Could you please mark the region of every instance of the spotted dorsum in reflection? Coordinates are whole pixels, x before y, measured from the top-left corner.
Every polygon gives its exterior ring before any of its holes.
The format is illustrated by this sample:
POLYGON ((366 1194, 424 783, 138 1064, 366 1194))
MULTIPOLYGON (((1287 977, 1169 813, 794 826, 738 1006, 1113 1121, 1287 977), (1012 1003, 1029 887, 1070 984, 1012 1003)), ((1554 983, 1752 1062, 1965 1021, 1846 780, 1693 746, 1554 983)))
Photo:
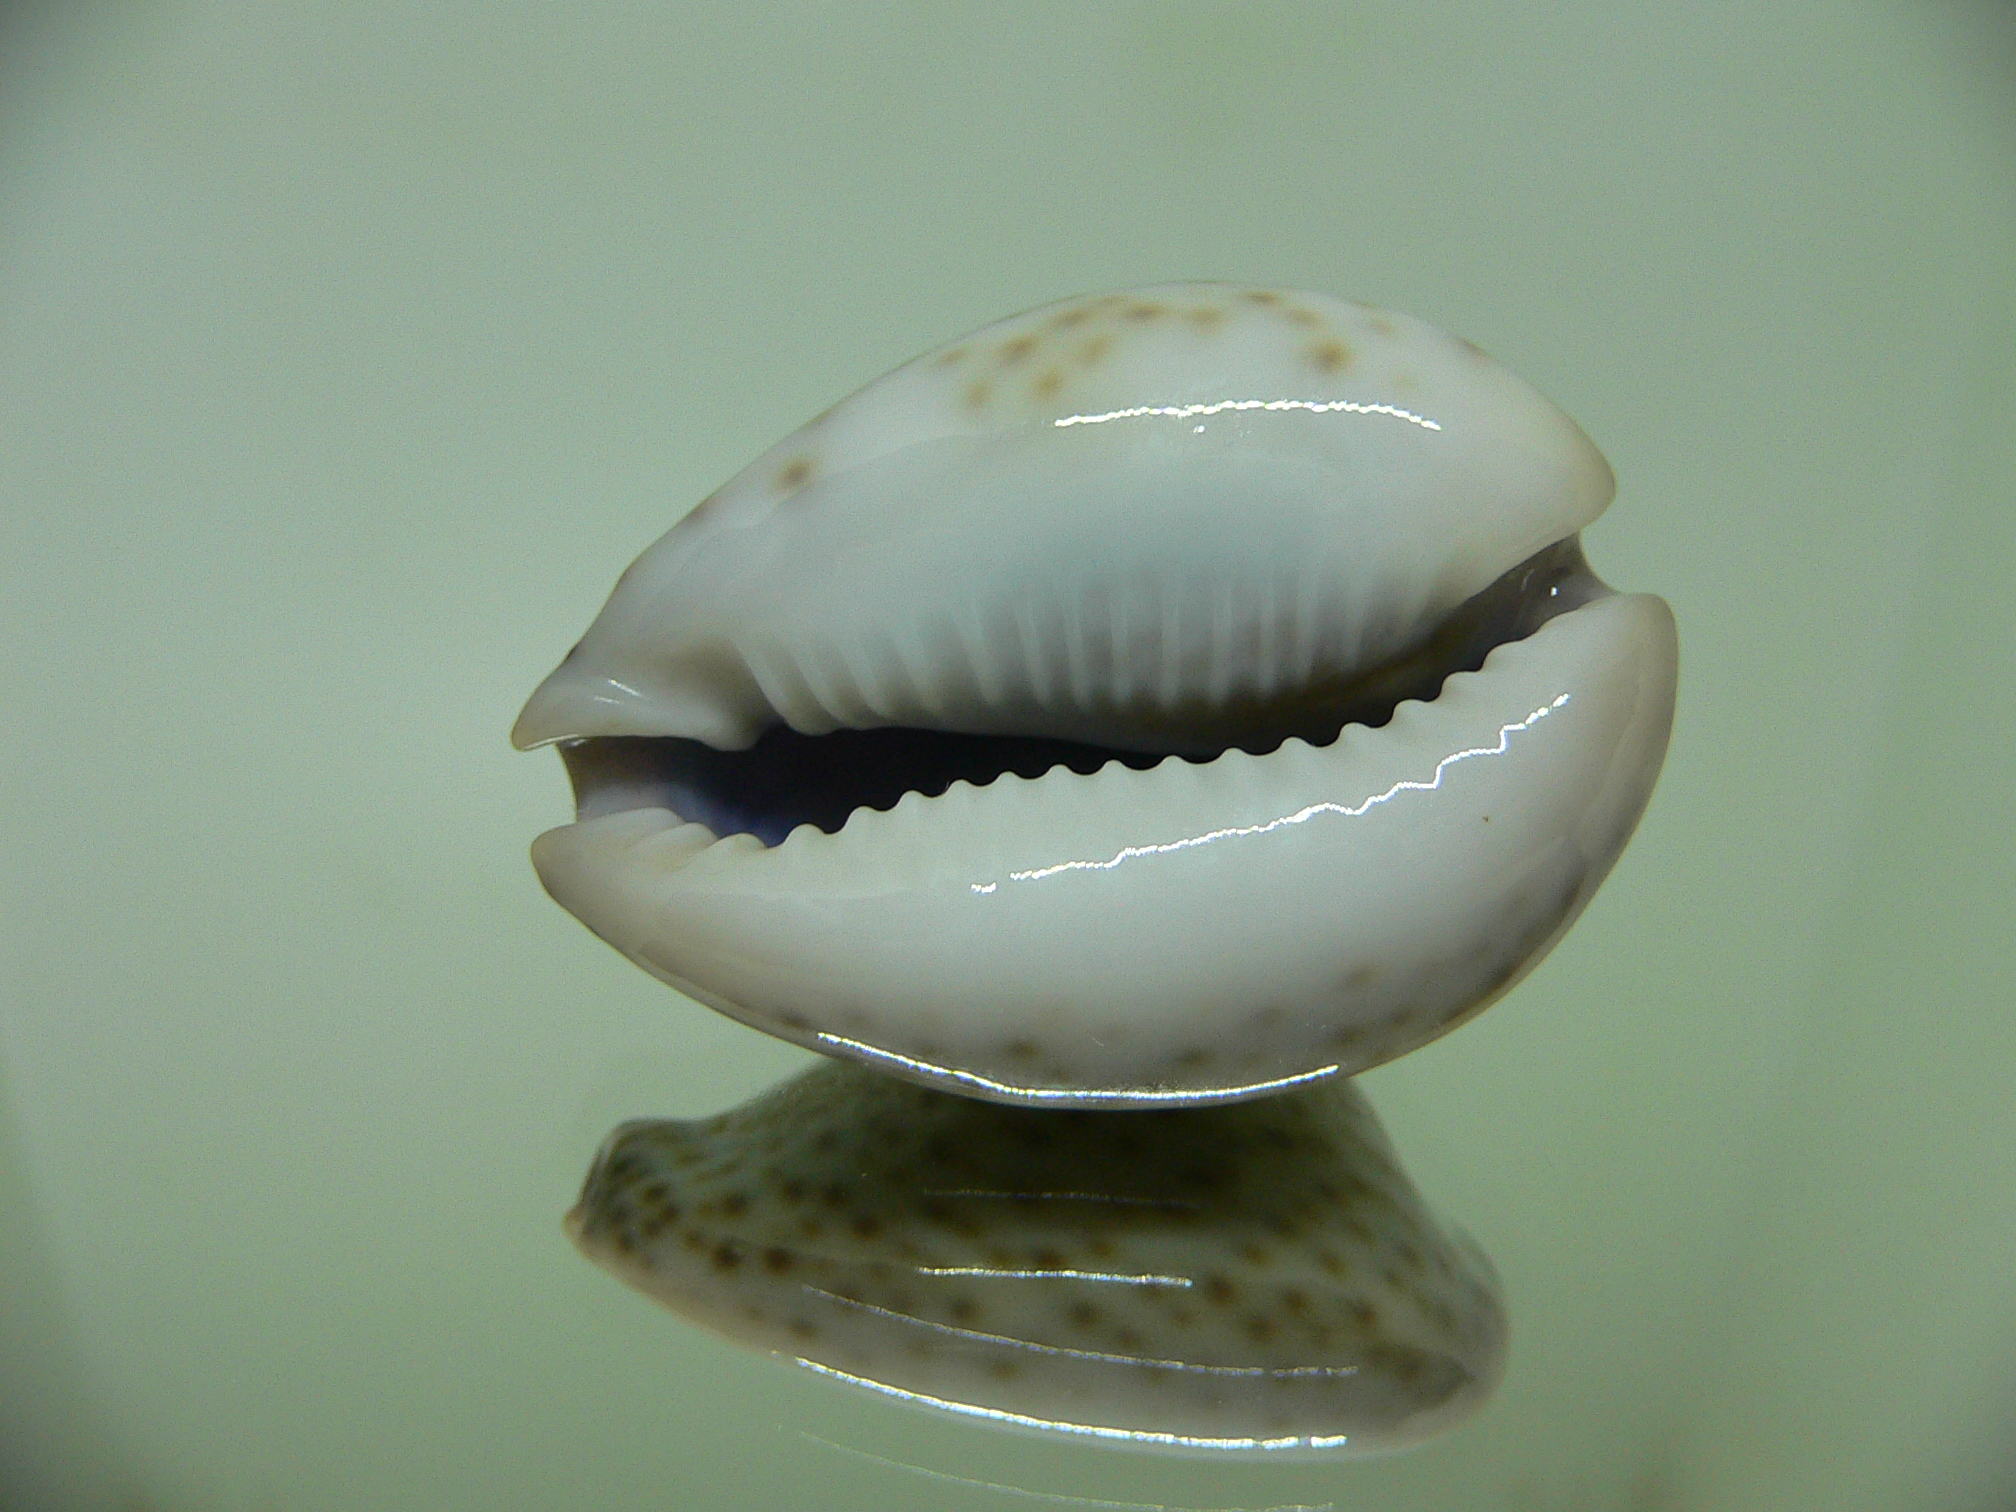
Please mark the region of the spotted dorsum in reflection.
POLYGON ((903 1400, 1003 1424, 1176 1450, 1379 1451, 1408 1445, 1461 1419, 1488 1395, 1500 1374, 1506 1331, 1491 1268, 1478 1250, 1440 1229, 1404 1176, 1362 1095, 1341 1080, 1238 1106, 1135 1112, 1046 1112, 951 1096, 848 1065, 828 1065, 715 1119, 623 1125, 601 1151, 567 1227, 584 1254, 679 1314, 738 1341, 903 1400))
POLYGON ((1577 535, 1612 496, 1610 468, 1575 424, 1505 367, 1423 322, 1320 295, 1182 284, 1070 301, 993 325, 896 369, 789 437, 695 509, 631 567, 579 646, 537 690, 514 732, 520 746, 558 743, 576 784, 577 822, 540 837, 533 858, 552 896, 650 973, 747 1023, 808 1046, 971 1095, 1050 1106, 1137 1106, 1241 1099, 1375 1064, 1431 1040, 1505 990, 1558 939, 1612 866, 1650 795, 1670 728, 1677 656, 1672 617, 1657 597, 1613 594, 1586 567, 1577 535))

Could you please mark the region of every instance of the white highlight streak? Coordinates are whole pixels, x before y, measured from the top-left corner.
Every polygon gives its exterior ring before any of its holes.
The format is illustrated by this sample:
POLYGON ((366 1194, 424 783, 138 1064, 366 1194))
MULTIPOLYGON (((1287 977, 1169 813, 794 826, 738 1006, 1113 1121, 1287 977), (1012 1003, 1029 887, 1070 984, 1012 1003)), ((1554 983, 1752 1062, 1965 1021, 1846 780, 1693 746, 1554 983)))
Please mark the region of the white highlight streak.
POLYGON ((897 1398, 962 1414, 1038 1429, 1066 1432, 1119 1441, 1159 1444, 1171 1447, 1242 1450, 1324 1449, 1344 1446, 1349 1436, 1293 1436, 1271 1439, 1252 1438, 1208 1438, 1043 1419, 1023 1414, 954 1401, 871 1380, 801 1357, 795 1362, 818 1373, 897 1398))
POLYGON ((935 1276, 964 1276, 1018 1279, 1073 1279, 1159 1287, 1190 1288, 1194 1282, 1188 1277, 1147 1273, 1112 1273, 1063 1268, 1055 1269, 1009 1269, 980 1266, 915 1266, 916 1273, 935 1276))
POLYGON ((1246 1379, 1346 1378, 1357 1375, 1359 1366, 1297 1366, 1272 1369, 1265 1367, 1214 1366, 1148 1356, 1123 1354, 1038 1343, 1032 1340, 938 1322, 841 1295, 806 1283, 803 1291, 839 1306, 868 1312, 891 1321, 966 1340, 1002 1345, 1039 1354, 1131 1366, 1143 1366, 1191 1375, 1219 1376, 1246 1379))
POLYGON ((1060 428, 1142 417, 1163 417, 1187 419, 1199 416, 1211 416, 1230 411, 1299 411, 1311 413, 1345 413, 1390 416, 1438 433, 1442 428, 1438 422, 1392 405, 1344 400, 1318 401, 1295 399, 1217 401, 1213 403, 1159 406, 1135 406, 1097 414, 1079 414, 1055 419, 1052 426, 1060 428))
POLYGON ((1496 746, 1469 748, 1442 758, 1428 780, 1404 779, 1355 806, 1323 801, 1260 824, 1228 827, 1174 841, 1125 847, 1106 860, 1073 860, 1035 869, 1011 872, 1008 879, 1025 883, 1069 871, 1109 870, 1138 857, 1178 852, 1216 841, 1261 834, 1327 814, 1356 818, 1403 792, 1436 790, 1449 766, 1477 757, 1503 755, 1509 748, 1512 733, 1528 729, 1571 700, 1565 692, 1521 721, 1501 726, 1496 746))
MULTIPOLYGON (((1195 1089, 1145 1089, 1103 1091, 1063 1088, 1033 1088, 1001 1082, 979 1074, 944 1067, 838 1035, 820 1031, 814 1036, 819 1042, 871 1062, 885 1064, 1025 1102, 1065 1101, 1079 1107, 1128 1106, 1159 1102, 1195 1105, 1240 1099, 1307 1084, 1334 1075, 1341 1067, 1334 1063, 1305 1073, 1227 1088, 1195 1089)), ((1056 871, 1075 865, 1095 865, 1099 863, 1063 863, 1056 871)))

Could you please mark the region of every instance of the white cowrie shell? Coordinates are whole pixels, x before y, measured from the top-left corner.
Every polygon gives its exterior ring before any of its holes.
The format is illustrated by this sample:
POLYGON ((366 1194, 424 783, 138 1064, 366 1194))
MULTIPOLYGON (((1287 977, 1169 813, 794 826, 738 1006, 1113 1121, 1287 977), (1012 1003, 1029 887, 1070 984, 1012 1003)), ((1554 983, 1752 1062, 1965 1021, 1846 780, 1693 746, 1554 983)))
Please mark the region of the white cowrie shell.
POLYGON ((1403 1173, 1368 1103, 1348 1081, 1238 1107, 1065 1115, 954 1098, 850 1066, 827 1064, 711 1120, 631 1122, 614 1131, 597 1157, 566 1227, 586 1256, 687 1319, 831 1377, 985 1422, 1162 1450, 1360 1453, 1400 1449, 1453 1425, 1484 1402, 1502 1374, 1507 1330, 1493 1270, 1479 1250, 1439 1226, 1403 1173))
POLYGON ((576 778, 581 819, 537 842, 533 859, 551 894, 641 966, 722 1011, 795 1041, 984 1098, 1072 1106, 1207 1102, 1258 1095, 1402 1054, 1478 1010, 1534 964, 1585 904, 1628 838, 1655 781, 1671 724, 1677 652, 1670 612, 1656 597, 1612 595, 1583 568, 1572 537, 1610 498, 1608 465, 1570 420, 1490 358, 1420 322, 1311 294, 1173 285, 1055 306, 999 323, 878 380, 757 461, 634 563, 581 645, 533 696, 513 737, 523 746, 560 741, 576 778), (909 746, 801 740, 799 736, 890 727, 1075 744, 1078 771, 1027 754, 955 780, 983 743, 960 744, 917 793, 824 791, 826 767, 900 768, 909 746))

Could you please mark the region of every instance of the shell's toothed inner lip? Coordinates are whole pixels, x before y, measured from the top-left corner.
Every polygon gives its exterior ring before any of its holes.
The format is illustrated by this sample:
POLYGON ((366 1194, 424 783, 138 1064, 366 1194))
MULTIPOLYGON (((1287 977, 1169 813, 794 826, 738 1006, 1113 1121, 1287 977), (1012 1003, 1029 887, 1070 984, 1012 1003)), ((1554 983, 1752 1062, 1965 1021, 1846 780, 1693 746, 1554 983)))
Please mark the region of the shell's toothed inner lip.
POLYGON ((1433 700, 1450 674, 1478 670, 1493 648, 1532 635, 1546 621, 1611 592, 1590 570, 1574 536, 1530 557, 1458 607, 1423 644, 1401 658, 1363 673, 1345 673, 1253 708, 1228 727, 1221 721, 1190 739, 1178 728, 1161 749, 1124 749, 1041 736, 985 735, 905 727, 847 729, 809 736, 778 722, 746 750, 719 750, 693 739, 661 736, 602 736, 561 743, 582 820, 631 809, 663 807, 722 836, 747 833, 774 847, 801 824, 836 833, 857 809, 887 810, 911 792, 933 799, 961 780, 981 787, 1008 773, 1032 779, 1060 766, 1088 776, 1113 761, 1144 771, 1173 756, 1204 763, 1233 748, 1264 756, 1292 736, 1327 746, 1346 725, 1381 726, 1406 699, 1433 700))

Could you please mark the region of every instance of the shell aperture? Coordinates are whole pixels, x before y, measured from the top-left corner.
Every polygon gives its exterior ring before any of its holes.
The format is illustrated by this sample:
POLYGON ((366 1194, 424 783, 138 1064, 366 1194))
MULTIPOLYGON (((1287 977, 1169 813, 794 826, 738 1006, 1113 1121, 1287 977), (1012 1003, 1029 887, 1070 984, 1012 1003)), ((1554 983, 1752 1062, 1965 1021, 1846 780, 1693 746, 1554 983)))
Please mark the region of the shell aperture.
POLYGON ((513 734, 520 746, 559 743, 576 786, 578 819, 536 843, 534 862, 553 896, 641 967, 704 1002, 781 1037, 974 1096, 1052 1106, 1145 1106, 1239 1099, 1370 1066, 1425 1042, 1481 1008, 1544 955, 1609 871, 1650 795, 1670 729, 1677 653, 1670 611, 1656 597, 1612 594, 1582 562, 1576 534, 1610 499, 1610 469, 1575 424, 1504 367, 1422 322, 1313 294, 1178 284, 1068 302, 1003 321, 909 363, 836 406, 731 480, 634 563, 579 647, 537 690, 513 734))
POLYGON ((1404 1447, 1459 1421, 1488 1397, 1501 1372, 1507 1330, 1492 1269, 1479 1250, 1439 1228, 1401 1171, 1370 1107, 1350 1082, 1332 1082, 1277 1098, 1207 1109, 1052 1113, 951 1096, 846 1064, 825 1065, 712 1120, 624 1124, 604 1144, 566 1227, 586 1256, 681 1315, 740 1342, 908 1401, 999 1423, 1160 1449, 1370 1452, 1404 1447))

